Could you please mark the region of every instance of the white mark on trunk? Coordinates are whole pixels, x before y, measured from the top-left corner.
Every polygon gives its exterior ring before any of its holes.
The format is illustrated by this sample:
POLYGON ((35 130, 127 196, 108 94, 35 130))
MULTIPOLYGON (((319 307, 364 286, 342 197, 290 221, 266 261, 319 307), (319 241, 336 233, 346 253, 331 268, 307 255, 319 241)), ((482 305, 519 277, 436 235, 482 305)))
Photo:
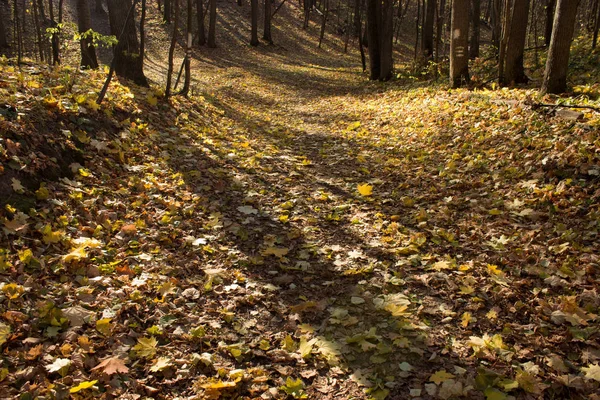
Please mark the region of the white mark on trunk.
POLYGON ((455 29, 453 32, 453 39, 457 39, 460 38, 461 34, 461 33, 460 29, 455 29))

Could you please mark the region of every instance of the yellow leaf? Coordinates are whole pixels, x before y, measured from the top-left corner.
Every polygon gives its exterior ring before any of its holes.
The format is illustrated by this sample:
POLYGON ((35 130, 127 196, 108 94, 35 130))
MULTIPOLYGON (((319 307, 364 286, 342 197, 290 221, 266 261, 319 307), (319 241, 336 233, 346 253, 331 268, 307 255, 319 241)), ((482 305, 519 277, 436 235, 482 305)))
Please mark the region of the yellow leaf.
POLYGON ((59 231, 53 231, 51 226, 50 225, 46 225, 42 228, 41 232, 43 236, 43 240, 45 244, 49 244, 56 243, 60 242, 63 236, 63 233, 59 231))
POLYGON ((11 300, 17 299, 18 298, 23 294, 24 290, 23 286, 13 283, 9 283, 11 284, 7 284, 2 287, 2 292, 11 300))
POLYGON ((12 178, 12 183, 11 185, 14 191, 18 193, 23 193, 25 189, 22 185, 19 179, 12 178))
POLYGON ((440 370, 430 376, 429 381, 434 383, 438 385, 446 381, 455 377, 456 376, 452 374, 445 371, 447 370, 440 370))
POLYGON ((170 358, 166 357, 159 357, 154 364, 150 367, 150 371, 155 372, 161 371, 170 367, 173 365, 170 358))
POLYGON ((68 254, 63 256, 62 260, 64 261, 62 262, 76 262, 81 260, 87 258, 87 253, 85 249, 85 246, 81 246, 71 250, 72 251, 68 254))
POLYGON ((166 296, 166 295, 174 292, 176 288, 170 281, 167 281, 158 288, 158 290, 161 296, 166 296))
POLYGON ((149 105, 154 106, 156 106, 158 102, 158 100, 157 98, 152 95, 154 94, 148 94, 148 97, 147 95, 146 99, 149 105))
POLYGON ((0 322, 0 346, 6 342, 11 332, 11 327, 8 325, 4 323, 0 322))
POLYGON ((467 327, 472 320, 472 314, 469 312, 465 312, 462 316, 461 321, 461 325, 465 328, 467 327))
POLYGON ((82 382, 78 385, 70 389, 70 393, 76 393, 82 390, 88 389, 93 387, 98 381, 96 380, 92 380, 94 381, 86 381, 82 382))
POLYGON ((358 192, 363 196, 370 196, 372 195, 373 187, 372 185, 366 184, 359 184, 357 187, 358 192))
POLYGON ((276 247, 268 247, 268 248, 264 250, 262 254, 266 256, 267 255, 273 255, 277 257, 281 258, 288 254, 289 250, 288 248, 276 247))
POLYGON ((148 338, 139 338, 137 343, 133 348, 133 349, 138 357, 146 358, 151 359, 156 355, 156 346, 158 345, 158 341, 153 337, 148 338))
POLYGON ((103 318, 105 319, 100 319, 96 321, 96 329, 102 334, 106 336, 109 336, 111 332, 110 318, 103 318))
POLYGON ((42 184, 39 189, 35 192, 36 198, 39 200, 45 200, 49 198, 50 194, 49 190, 42 184))
POLYGON ((600 382, 600 365, 596 364, 591 364, 587 367, 582 367, 581 369, 585 374, 586 379, 594 380, 600 382))
POLYGON ((295 352, 297 349, 297 344, 294 340, 291 335, 287 335, 282 342, 282 348, 286 351, 292 353, 290 352, 295 352))

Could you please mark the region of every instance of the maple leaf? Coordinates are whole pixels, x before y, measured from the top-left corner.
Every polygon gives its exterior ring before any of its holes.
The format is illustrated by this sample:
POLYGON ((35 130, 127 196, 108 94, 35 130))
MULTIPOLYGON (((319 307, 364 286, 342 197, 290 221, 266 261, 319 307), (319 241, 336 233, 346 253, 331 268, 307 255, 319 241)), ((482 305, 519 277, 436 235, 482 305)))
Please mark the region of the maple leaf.
POLYGON ((149 359, 154 357, 157 351, 156 347, 158 343, 155 337, 151 337, 149 338, 139 338, 137 343, 133 348, 133 349, 138 357, 145 358, 149 359))
POLYGON ((473 319, 472 316, 473 315, 469 312, 465 312, 462 316, 461 320, 461 324, 465 329, 469 324, 473 319))
POLYGON ((99 364, 96 367, 92 368, 92 371, 100 371, 105 374, 110 376, 116 373, 122 373, 124 374, 129 372, 129 370, 126 366, 124 360, 117 357, 111 357, 104 360, 99 364))
POLYGON ((373 186, 368 184, 359 184, 357 187, 358 192, 363 196, 368 197, 366 196, 371 196, 373 191, 373 186))
POLYGON ((69 263, 70 262, 76 262, 81 260, 87 258, 87 253, 84 245, 71 250, 70 253, 67 254, 62 257, 63 262, 69 263))
POLYGON ((24 193, 25 188, 22 186, 21 181, 15 178, 12 178, 11 183, 12 188, 15 192, 20 193, 24 193))
POLYGON ((456 376, 450 373, 449 373, 445 370, 440 370, 431 375, 429 379, 430 382, 433 382, 438 385, 446 381, 455 377, 456 376))
POLYGON ((292 396, 296 399, 302 399, 307 398, 307 394, 304 391, 305 383, 299 378, 295 380, 291 377, 287 377, 285 385, 279 388, 287 394, 292 396))
POLYGON ((600 382, 600 365, 596 364, 591 364, 587 367, 582 367, 581 369, 585 374, 586 379, 590 380, 594 380, 600 382))
POLYGON ((262 254, 265 255, 272 255, 281 258, 288 254, 289 250, 288 248, 278 247, 269 247, 263 251, 262 254))
POLYGON ((63 377, 67 374, 68 370, 71 365, 71 361, 70 359, 62 358, 56 358, 52 363, 45 366, 45 367, 50 373, 54 372, 58 372, 63 377))
POLYGON ((155 372, 161 371, 172 366, 173 365, 170 358, 166 357, 159 357, 154 364, 150 367, 150 371, 155 372))
POLYGON ((6 342, 11 332, 11 327, 8 325, 2 322, 0 322, 0 346, 6 342))

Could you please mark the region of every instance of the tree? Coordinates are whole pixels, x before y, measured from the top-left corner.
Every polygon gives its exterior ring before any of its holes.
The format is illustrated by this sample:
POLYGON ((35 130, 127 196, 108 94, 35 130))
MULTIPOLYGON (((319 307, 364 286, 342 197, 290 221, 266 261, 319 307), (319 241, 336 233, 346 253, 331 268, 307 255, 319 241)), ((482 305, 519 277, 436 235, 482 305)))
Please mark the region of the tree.
POLYGON ((263 39, 269 43, 272 43, 271 26, 271 0, 264 0, 264 20, 263 35, 263 39))
POLYGON ((542 93, 561 93, 565 91, 567 87, 567 76, 570 48, 576 23, 577 11, 580 0, 557 0, 549 51, 541 90, 542 93))
POLYGON ((379 44, 380 42, 379 31, 379 25, 381 10, 381 2, 378 0, 366 0, 367 25, 368 49, 369 59, 370 79, 375 80, 379 79, 381 68, 381 56, 379 44))
MULTIPOLYGON (((479 57, 480 31, 481 5, 481 0, 471 0, 471 26, 469 44, 469 58, 474 59, 479 57)), ((527 3, 530 1, 528 0, 521 2, 527 3)))
POLYGON ((258 0, 251 0, 251 37, 250 44, 253 46, 258 46, 259 43, 258 38, 258 0))
POLYGON ((593 34, 592 49, 595 49, 597 44, 598 36, 600 29, 600 4, 598 4, 597 7, 598 8, 597 13, 593 30, 593 34))
POLYGON ((8 43, 5 30, 3 13, 1 7, 0 8, 0 48, 3 49, 8 47, 8 43))
POLYGON ((164 0, 163 15, 163 21, 164 19, 165 23, 170 24, 171 22, 171 10, 172 6, 171 4, 171 0, 164 0))
POLYGON ((187 13, 186 36, 187 40, 186 45, 186 52, 184 61, 185 71, 185 76, 184 85, 180 93, 184 96, 188 96, 191 80, 191 52, 193 35, 192 34, 192 13, 193 15, 192 6, 192 0, 187 0, 187 13))
POLYGON ((103 14, 104 13, 103 2, 102 0, 95 0, 95 12, 99 14, 103 14))
POLYGON ((139 85, 148 86, 148 83, 143 71, 143 60, 140 54, 140 50, 135 22, 134 13, 127 12, 132 6, 132 0, 107 0, 111 34, 116 36, 119 40, 114 49, 114 69, 116 74, 121 77, 131 80, 139 85))
POLYGON ((198 33, 198 38, 199 38, 198 42, 199 46, 202 46, 206 44, 205 30, 204 17, 203 0, 196 0, 197 17, 198 33))
POLYGON ((94 69, 98 67, 98 63, 95 48, 91 37, 87 34, 91 27, 90 12, 88 2, 87 0, 77 0, 76 7, 78 23, 78 30, 80 35, 82 35, 80 39, 81 57, 80 65, 84 68, 92 68, 94 69))
POLYGON ((434 48, 434 36, 435 16, 437 4, 437 0, 427 0, 427 1, 424 13, 425 20, 422 29, 421 53, 424 57, 429 59, 433 56, 434 48))
POLYGON ((529 14, 529 1, 517 1, 514 2, 512 9, 512 14, 508 23, 509 26, 507 34, 506 46, 504 60, 504 67, 500 69, 502 73, 499 78, 501 84, 505 85, 525 83, 529 80, 525 74, 523 62, 525 44, 526 40, 528 18, 529 14))
POLYGON ((177 42, 178 31, 179 13, 179 0, 174 0, 174 17, 173 32, 170 46, 169 50, 168 61, 167 80, 165 94, 167 98, 171 95, 171 86, 174 64, 174 53, 177 42))
POLYGON ((550 46, 551 37, 553 28, 554 17, 554 13, 556 8, 556 0, 546 0, 546 4, 545 9, 546 13, 545 30, 545 43, 546 47, 550 46))
POLYGON ((55 19, 54 15, 54 11, 53 0, 49 0, 49 9, 50 23, 52 30, 51 38, 52 56, 52 65, 60 64, 59 42, 58 29, 59 31, 58 24, 55 19))
POLYGON ((380 66, 380 71, 379 80, 386 81, 392 77, 393 67, 393 17, 394 15, 393 10, 394 0, 382 0, 380 24, 380 55, 381 59, 380 66))
POLYGON ((464 81, 469 82, 467 45, 468 46, 469 12, 469 4, 470 0, 453 0, 452 4, 451 19, 451 32, 450 55, 450 81, 452 88, 460 87, 464 81))
POLYGON ((216 21, 217 7, 216 0, 209 0, 209 20, 208 43, 208 47, 212 48, 216 48, 216 40, 215 36, 216 36, 215 32, 216 28, 216 21))
POLYGON ((492 42, 495 47, 498 48, 500 47, 501 31, 501 22, 502 4, 503 0, 490 0, 491 2, 490 19, 491 23, 492 35, 492 42))

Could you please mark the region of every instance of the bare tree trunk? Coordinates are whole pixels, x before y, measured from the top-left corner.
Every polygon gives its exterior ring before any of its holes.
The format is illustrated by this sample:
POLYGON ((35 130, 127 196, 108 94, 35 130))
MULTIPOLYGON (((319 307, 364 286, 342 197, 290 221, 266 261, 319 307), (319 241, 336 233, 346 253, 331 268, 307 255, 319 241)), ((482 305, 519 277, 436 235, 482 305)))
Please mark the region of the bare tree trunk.
POLYGON ((179 14, 179 0, 174 0, 174 17, 173 32, 170 46, 169 51, 168 60, 167 83, 166 82, 165 96, 168 98, 171 94, 171 86, 173 70, 175 48, 177 43, 178 30, 179 14))
POLYGON ((436 62, 438 62, 440 58, 440 47, 443 30, 444 18, 446 6, 446 0, 440 0, 440 5, 438 10, 437 21, 436 34, 435 57, 436 62))
POLYGON ((37 0, 37 6, 39 14, 41 21, 42 27, 46 22, 46 16, 44 4, 44 0, 37 0))
POLYGON ((492 32, 492 42, 495 47, 498 48, 500 47, 501 35, 501 30, 502 24, 501 26, 502 4, 502 0, 489 0, 492 2, 491 11, 491 16, 490 16, 492 32))
POLYGON ((469 12, 469 4, 470 0, 453 0, 451 18, 451 31, 452 33, 450 55, 450 83, 453 89, 461 86, 463 82, 469 82, 468 61, 468 47, 469 12))
POLYGON ((142 69, 143 67, 145 55, 145 34, 146 8, 146 0, 142 0, 141 5, 141 13, 139 29, 140 31, 140 52, 139 52, 142 64, 142 69))
MULTIPOLYGON (((469 51, 469 57, 472 59, 479 57, 480 31, 481 7, 481 0, 471 0, 471 25, 472 29, 470 30, 469 51)), ((529 2, 529 0, 525 0, 525 2, 529 2)))
POLYGON ((172 6, 172 1, 175 1, 173 0, 164 0, 163 15, 163 19, 165 23, 170 24, 171 22, 172 14, 171 10, 172 6))
POLYGON ((251 6, 251 37, 250 44, 253 46, 258 46, 259 43, 258 38, 258 0, 250 0, 251 6))
POLYGON ((504 74, 506 51, 508 43, 508 39, 510 34, 512 13, 511 14, 512 4, 512 0, 504 0, 504 9, 502 15, 502 31, 500 44, 499 49, 499 54, 498 61, 499 71, 498 73, 499 81, 503 80, 504 74))
POLYGON ((99 14, 103 14, 105 12, 103 6, 103 1, 101 0, 96 0, 95 3, 95 12, 99 14))
POLYGON ((545 34, 545 43, 546 47, 550 46, 552 31, 553 31, 554 15, 556 7, 556 0, 546 0, 546 11, 545 34))
POLYGON ((192 12, 192 0, 187 0, 187 18, 186 35, 187 39, 186 48, 185 61, 184 59, 185 76, 184 85, 180 93, 182 95, 187 97, 189 91, 191 80, 191 57, 192 41, 193 37, 192 32, 192 12))
POLYGON ((381 2, 378 0, 367 0, 367 33, 369 46, 368 46, 370 74, 370 80, 378 80, 381 73, 381 58, 380 45, 381 41, 379 35, 380 30, 379 26, 381 11, 381 2))
MULTIPOLYGON (((325 11, 323 15, 320 33, 318 47, 321 48, 322 41, 324 36, 326 25, 327 20, 329 12, 329 0, 325 0, 325 11)), ((266 0, 264 1, 268 2, 271 0, 266 0)))
POLYGON ((424 57, 428 59, 432 58, 434 51, 434 38, 435 14, 437 6, 437 0, 427 0, 426 7, 424 11, 425 15, 425 21, 422 30, 421 52, 424 57))
MULTIPOLYGON (((366 59, 364 50, 362 36, 363 36, 362 31, 362 14, 359 22, 358 41, 363 71, 364 73, 366 70, 366 59)), ((366 0, 362 0, 361 3, 361 8, 364 7, 364 1, 366 0)), ((361 0, 356 0, 357 2, 361 0)))
POLYGON ((419 28, 421 16, 421 6, 422 2, 421 0, 417 0, 417 13, 415 25, 415 30, 416 36, 415 34, 414 56, 414 60, 418 60, 418 52, 419 36, 420 30, 419 28))
POLYGON ((14 29, 15 33, 14 36, 14 40, 16 40, 17 54, 17 64, 21 64, 23 52, 22 42, 22 38, 21 23, 19 16, 19 11, 18 0, 13 0, 14 24, 14 29))
POLYGON ((263 39, 269 43, 272 43, 271 28, 271 0, 264 0, 264 20, 263 35, 263 39))
POLYGON ((379 28, 380 26, 380 55, 381 59, 380 64, 380 74, 379 79, 382 81, 387 81, 392 77, 393 67, 393 0, 383 0, 381 6, 381 14, 379 28))
POLYGON ((197 17, 198 33, 199 40, 198 43, 199 46, 202 46, 206 44, 205 28, 204 19, 204 11, 203 0, 196 0, 197 17))
POLYGON ((304 18, 303 29, 307 29, 309 24, 310 17, 310 13, 312 6, 312 0, 304 0, 303 2, 304 14, 304 18))
MULTIPOLYGON (((52 58, 52 64, 55 65, 60 64, 59 44, 59 40, 57 32, 53 32, 51 36, 52 58)), ((52 29, 57 29, 57 23, 54 17, 54 11, 53 0, 49 0, 49 9, 50 25, 52 29)))
POLYGON ((512 10, 512 16, 509 21, 511 26, 508 37, 505 54, 505 66, 503 69, 504 75, 499 77, 501 85, 509 85, 521 83, 526 83, 528 79, 525 74, 523 62, 529 12, 529 1, 520 1, 516 0, 512 10))
MULTIPOLYGON (((41 27, 39 19, 38 3, 35 1, 32 2, 33 8, 33 15, 35 28, 36 32, 37 40, 40 62, 44 62, 44 49, 42 36, 41 31, 41 27)), ((0 35, 4 35, 4 31, 1 20, 2 20, 2 16, 0 12, 0 27, 2 27, 0 35)), ((2 47, 1 44, 1 37, 0 40, 0 47, 2 47)))
POLYGON ((4 24, 4 18, 3 13, 1 7, 0 8, 0 49, 4 49, 8 47, 9 47, 7 39, 6 32, 4 24))
POLYGON ((140 53, 139 43, 135 23, 134 11, 130 13, 126 11, 132 6, 132 0, 108 0, 108 6, 111 34, 118 36, 123 31, 122 37, 114 48, 114 69, 116 74, 121 77, 132 80, 137 84, 143 86, 149 86, 143 71, 143 60, 140 53))
POLYGON ((209 0, 209 20, 208 43, 208 47, 212 48, 216 48, 216 32, 215 34, 216 27, 216 23, 217 7, 216 0, 209 0))
POLYGON ((94 69, 98 67, 98 63, 95 50, 93 43, 92 38, 87 35, 87 31, 91 29, 91 23, 89 6, 87 0, 77 0, 76 7, 78 22, 78 28, 79 34, 83 36, 80 38, 81 60, 80 64, 82 68, 90 68, 94 69))
POLYGON ((598 36, 600 28, 600 4, 598 7, 598 13, 595 20, 595 24, 593 33, 592 48, 593 49, 595 49, 597 45, 598 36))
POLYGON ((577 14, 577 10, 580 0, 558 0, 555 12, 551 40, 541 91, 543 93, 561 93, 567 90, 567 77, 570 48, 574 32, 577 14))

